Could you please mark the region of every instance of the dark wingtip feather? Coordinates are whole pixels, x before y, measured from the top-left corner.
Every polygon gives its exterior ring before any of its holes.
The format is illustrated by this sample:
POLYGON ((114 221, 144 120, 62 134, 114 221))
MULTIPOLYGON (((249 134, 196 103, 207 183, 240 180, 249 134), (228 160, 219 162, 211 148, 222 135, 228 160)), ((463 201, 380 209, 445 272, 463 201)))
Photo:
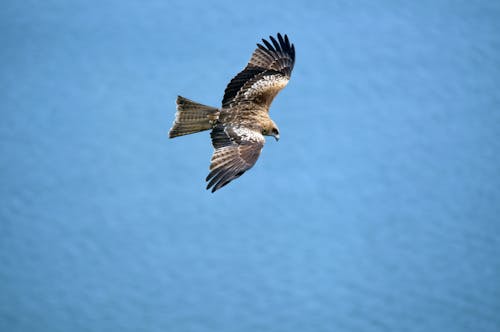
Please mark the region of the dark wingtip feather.
POLYGON ((273 47, 267 40, 263 39, 262 40, 262 41, 268 49, 274 52, 276 51, 273 47))
POLYGON ((211 188, 212 186, 216 185, 216 183, 220 181, 218 180, 226 174, 223 170, 219 169, 218 168, 216 172, 212 171, 212 173, 214 173, 210 181, 207 185, 207 189, 211 188))
POLYGON ((273 44, 275 49, 277 52, 281 52, 282 51, 281 48, 280 44, 279 44, 273 36, 269 36, 270 39, 273 44))
POLYGON ((230 174, 228 173, 218 181, 216 185, 214 186, 213 190, 214 192, 219 189, 223 187, 232 181, 232 174, 230 174))
MULTIPOLYGON (((207 183, 214 175, 215 177, 215 174, 218 170, 219 169, 215 169, 211 171, 207 176, 205 180, 207 183)), ((207 189, 209 188, 207 185, 207 189)))
POLYGON ((280 44, 283 51, 287 50, 286 49, 286 44, 283 39, 283 38, 279 32, 278 34, 278 40, 280 44))
POLYGON ((275 53, 284 53, 290 56, 292 60, 295 60, 295 49, 293 44, 291 44, 288 35, 286 34, 277 33, 277 40, 274 36, 269 36, 270 43, 267 39, 262 39, 263 44, 257 43, 258 48, 264 51, 269 54, 274 52, 275 53))
POLYGON ((265 52, 265 54, 269 54, 270 52, 270 50, 261 44, 259 43, 257 43, 257 47, 261 50, 265 52))

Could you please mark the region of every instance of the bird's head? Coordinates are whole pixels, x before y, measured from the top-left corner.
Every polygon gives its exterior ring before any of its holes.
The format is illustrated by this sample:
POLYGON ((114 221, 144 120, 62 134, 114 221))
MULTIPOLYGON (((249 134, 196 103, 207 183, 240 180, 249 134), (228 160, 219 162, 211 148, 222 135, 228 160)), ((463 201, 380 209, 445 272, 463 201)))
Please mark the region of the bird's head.
POLYGON ((280 137, 279 134, 279 130, 276 124, 271 120, 269 120, 269 121, 262 131, 262 134, 266 136, 272 136, 278 141, 280 137))

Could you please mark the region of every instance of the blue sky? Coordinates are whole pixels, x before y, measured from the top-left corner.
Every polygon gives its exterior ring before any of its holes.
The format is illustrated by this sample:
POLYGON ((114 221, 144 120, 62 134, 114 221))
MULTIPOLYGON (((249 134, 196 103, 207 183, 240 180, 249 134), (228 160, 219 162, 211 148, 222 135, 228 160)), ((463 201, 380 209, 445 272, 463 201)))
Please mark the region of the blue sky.
POLYGON ((500 6, 492 2, 421 1, 417 2, 379 1, 200 2, 196 1, 72 1, 8 1, 0 4, 1 40, 0 163, 0 330, 13 331, 256 331, 496 331, 500 328, 499 240, 500 64, 500 6), (254 169, 214 194, 204 190, 212 150, 208 132, 170 140, 166 137, 175 113, 175 98, 178 94, 208 105, 219 106, 226 84, 245 65, 258 41, 276 32, 287 33, 298 51, 291 83, 275 99, 270 114, 280 129, 280 142, 269 139, 254 169))

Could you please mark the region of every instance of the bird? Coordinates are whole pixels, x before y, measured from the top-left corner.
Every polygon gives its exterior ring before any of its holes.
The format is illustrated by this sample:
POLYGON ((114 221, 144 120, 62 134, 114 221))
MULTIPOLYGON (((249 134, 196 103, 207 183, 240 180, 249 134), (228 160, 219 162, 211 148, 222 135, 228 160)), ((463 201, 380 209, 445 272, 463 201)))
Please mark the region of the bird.
POLYGON ((269 115, 269 108, 274 98, 289 82, 295 62, 295 45, 291 44, 287 35, 278 33, 276 37, 269 36, 269 41, 262 38, 262 44, 258 43, 245 68, 231 79, 224 92, 221 108, 213 107, 201 104, 177 95, 175 119, 169 133, 169 138, 191 134, 207 130, 211 130, 210 136, 214 150, 206 180, 207 184, 206 189, 213 193, 242 175, 254 165, 259 157, 265 142, 265 136, 272 136, 278 141, 280 136, 278 127, 269 115))

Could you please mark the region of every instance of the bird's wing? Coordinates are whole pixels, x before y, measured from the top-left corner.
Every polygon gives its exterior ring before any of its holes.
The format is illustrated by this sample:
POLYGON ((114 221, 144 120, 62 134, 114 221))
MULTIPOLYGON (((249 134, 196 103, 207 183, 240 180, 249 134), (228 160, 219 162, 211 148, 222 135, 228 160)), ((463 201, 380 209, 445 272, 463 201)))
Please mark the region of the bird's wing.
POLYGON ((286 34, 283 38, 278 32, 277 41, 274 37, 270 36, 271 43, 263 39, 262 41, 264 45, 258 44, 250 60, 244 70, 242 71, 232 79, 226 88, 222 103, 223 107, 230 107, 242 103, 254 103, 269 108, 272 101, 279 91, 285 87, 289 80, 294 66, 295 58, 295 50, 294 45, 290 43, 286 34))
POLYGON ((211 160, 210 172, 206 179, 208 183, 207 189, 212 188, 212 192, 214 192, 238 177, 253 166, 256 162, 264 145, 265 140, 262 134, 245 127, 239 126, 227 126, 220 124, 213 129, 211 134, 212 142, 215 150, 211 160))

